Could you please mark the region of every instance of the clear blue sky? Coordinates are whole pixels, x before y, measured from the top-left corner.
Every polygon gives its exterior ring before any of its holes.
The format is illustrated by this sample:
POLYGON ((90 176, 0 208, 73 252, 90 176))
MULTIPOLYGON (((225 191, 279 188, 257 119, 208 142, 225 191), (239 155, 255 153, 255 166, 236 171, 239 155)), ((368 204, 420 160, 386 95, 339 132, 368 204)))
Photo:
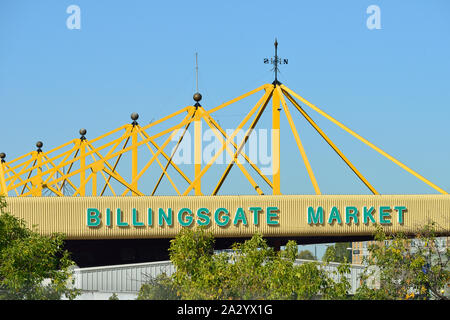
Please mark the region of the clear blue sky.
MULTIPOLYGON (((262 63, 262 58, 273 56, 273 40, 278 37, 280 56, 289 58, 289 65, 281 67, 280 81, 445 190, 450 190, 450 104, 450 37, 450 2, 444 1, 285 1, 275 5, 272 1, 32 1, 1 1, 0 8, 0 84, 1 128, 0 151, 7 153, 9 161, 33 149, 36 140, 42 140, 49 149, 78 136, 79 128, 86 127, 90 139, 129 121, 130 112, 137 111, 143 125, 190 104, 195 88, 194 56, 199 53, 200 72, 199 76, 203 107, 209 109, 274 79, 269 66, 262 63), (70 30, 66 27, 67 7, 73 3, 81 8, 81 30, 70 30), (368 30, 366 8, 373 3, 381 8, 381 30, 368 30)), ((312 116, 381 193, 436 193, 432 189, 311 111, 312 116)), ((323 193, 368 193, 365 188, 307 124, 298 120, 297 126, 323 193)), ((313 190, 290 132, 283 136, 282 146, 285 156, 282 161, 283 192, 313 194, 313 190)), ((237 122, 251 108, 250 103, 240 109, 217 113, 217 119, 225 123, 237 122)), ((239 193, 253 193, 247 184, 239 193)))
MULTIPOLYGON (((272 56, 274 38, 278 37, 280 57, 289 58, 289 65, 281 68, 280 81, 445 190, 450 191, 450 36, 450 2, 446 0, 388 1, 375 0, 319 1, 95 1, 45 1, 3 0, 0 4, 0 152, 6 152, 9 161, 33 149, 36 141, 41 139, 48 150, 78 136, 79 128, 87 128, 90 139, 130 121, 129 114, 135 111, 140 114, 140 123, 145 124, 191 104, 195 86, 194 56, 199 52, 200 90, 203 95, 202 106, 209 109, 274 79, 269 66, 262 63, 263 58, 272 56), (81 30, 70 30, 66 27, 67 7, 74 4, 81 8, 81 30), (378 5, 381 10, 381 30, 369 30, 366 25, 368 5, 378 5)), ((311 115, 382 194, 437 193, 435 191, 311 111, 311 115)), ((323 193, 369 193, 341 161, 306 123, 298 120, 297 126, 323 193)), ((291 133, 282 136, 282 192, 288 194, 314 194, 291 133)), ((241 108, 219 112, 216 119, 232 128, 252 106, 243 103, 241 108)), ((233 183, 224 187, 224 193, 254 194, 249 185, 233 183)))

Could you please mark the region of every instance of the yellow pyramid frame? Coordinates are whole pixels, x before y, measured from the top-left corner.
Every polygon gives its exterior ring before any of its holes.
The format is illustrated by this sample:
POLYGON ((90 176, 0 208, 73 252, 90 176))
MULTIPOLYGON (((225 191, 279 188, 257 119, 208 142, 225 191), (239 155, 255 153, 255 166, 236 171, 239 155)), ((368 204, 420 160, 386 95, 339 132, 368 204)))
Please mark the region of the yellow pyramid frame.
POLYGON ((74 191, 70 196, 103 196, 108 187, 115 197, 120 194, 111 186, 111 179, 117 180, 124 189, 120 195, 144 196, 145 194, 138 188, 140 179, 156 160, 161 170, 161 175, 149 195, 155 195, 163 177, 167 178, 178 195, 189 195, 192 191, 196 195, 203 195, 201 179, 225 150, 231 157, 231 161, 219 179, 211 194, 216 196, 235 163, 258 194, 263 195, 263 191, 237 157, 242 156, 245 160, 272 190, 272 194, 281 196, 280 164, 280 115, 281 107, 285 112, 287 119, 316 195, 320 195, 321 191, 294 123, 293 117, 286 101, 291 103, 375 196, 379 193, 312 119, 298 101, 312 109, 443 195, 448 193, 323 111, 281 83, 275 82, 273 84, 266 84, 207 111, 199 104, 185 107, 165 117, 142 127, 135 121, 131 124, 126 124, 92 140, 84 138, 74 139, 58 147, 46 152, 39 148, 7 163, 3 158, 0 164, 0 195, 15 195, 19 197, 34 196, 43 196, 43 191, 47 189, 57 196, 66 196, 63 192, 64 185, 70 185, 74 191), (243 151, 244 145, 272 100, 272 161, 273 165, 272 182, 243 151), (261 91, 265 92, 230 136, 229 136, 212 116, 213 113, 261 91), (191 123, 194 123, 194 149, 195 173, 192 179, 172 161, 174 153, 180 144, 191 123), (208 163, 202 167, 201 160, 201 126, 203 120, 222 143, 220 149, 208 163), (123 155, 127 152, 131 152, 131 181, 127 181, 116 169, 123 155), (181 123, 152 135, 148 133, 148 129, 187 112, 181 123), (153 155, 139 172, 138 167, 138 151, 146 147, 153 155), (174 168, 188 185, 184 192, 168 173, 169 167, 174 168), (183 131, 171 155, 164 151, 179 129, 183 131), (234 141, 236 135, 251 120, 243 140, 238 145, 234 141), (124 130, 121 136, 106 143, 102 140, 124 130), (169 133, 169 136, 161 146, 155 140, 169 133), (98 188, 100 176, 104 179, 103 187, 98 188), (86 185, 92 183, 91 192, 87 194, 86 185), (110 148, 104 156, 99 152, 110 148), (165 165, 158 157, 164 157, 165 165), (65 147, 70 149, 62 152, 65 147))

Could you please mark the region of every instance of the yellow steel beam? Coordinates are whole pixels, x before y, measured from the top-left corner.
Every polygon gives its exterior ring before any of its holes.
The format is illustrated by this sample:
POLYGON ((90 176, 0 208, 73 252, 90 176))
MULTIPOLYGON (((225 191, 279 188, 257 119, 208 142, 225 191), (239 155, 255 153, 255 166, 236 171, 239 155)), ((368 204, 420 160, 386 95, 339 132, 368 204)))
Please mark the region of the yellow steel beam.
MULTIPOLYGON (((266 107, 271 97, 270 92, 269 95, 264 95, 260 101, 260 107, 256 115, 251 124, 247 130, 243 139, 239 146, 234 154, 235 155, 231 154, 232 158, 230 163, 228 164, 226 169, 222 175, 212 194, 213 195, 217 195, 217 194, 230 171, 234 163, 237 162, 239 166, 238 156, 246 143, 250 135, 254 129, 266 107)), ((249 175, 244 172, 244 173, 252 184, 258 193, 262 194, 262 190, 256 185, 250 175, 250 180, 248 177, 249 175)), ((226 142, 222 140, 222 144, 226 142)), ((227 150, 228 152, 228 147, 227 150)))
MULTIPOLYGON (((122 136, 103 145, 95 149, 99 151, 108 147, 112 145, 114 145, 108 153, 107 155, 111 154, 114 149, 119 145, 121 141, 131 135, 129 131, 125 131, 127 132, 122 136)), ((80 160, 81 158, 81 154, 79 157, 75 157, 66 163, 60 163, 57 168, 60 168, 66 165, 68 165, 80 160)), ((68 154, 73 152, 73 148, 51 158, 52 162, 68 154)), ((37 168, 37 166, 34 166, 24 171, 22 174, 33 170, 37 168)), ((80 144, 80 140, 79 139, 75 139, 71 141, 78 146, 80 144)), ((123 127, 127 128, 132 125, 127 124, 127 125, 120 127, 122 128, 123 127)), ((85 154, 85 157, 88 156, 94 152, 95 151, 91 151, 89 154, 85 154)), ((41 164, 45 164, 49 162, 48 160, 41 164)), ((13 187, 17 187, 15 184, 13 187)), ((22 185, 23 184, 19 184, 18 186, 22 185)), ((104 136, 108 134, 103 135, 104 136)), ((56 167, 55 170, 56 172, 56 167)))
POLYGON ((92 171, 88 176, 88 177, 83 180, 80 184, 79 188, 77 189, 73 195, 74 196, 78 196, 76 195, 80 194, 80 196, 86 196, 81 193, 85 191, 85 187, 86 185, 91 179, 95 173, 92 171))
POLYGON ((138 190, 134 190, 132 186, 125 181, 122 177, 114 172, 111 171, 106 168, 103 168, 104 172, 110 175, 116 180, 121 183, 130 190, 139 196, 144 196, 144 194, 138 190))
POLYGON ((378 195, 379 193, 375 189, 368 181, 356 168, 339 149, 325 133, 321 129, 304 110, 292 97, 289 93, 283 90, 283 92, 286 96, 297 109, 305 118, 311 125, 322 137, 340 157, 350 168, 366 186, 373 194, 378 195))
MULTIPOLYGON (((261 189, 248 172, 243 166, 240 162, 241 161, 237 160, 236 163, 239 168, 253 187, 258 194, 263 195, 264 195, 263 191, 261 189)), ((223 139, 218 131, 212 124, 209 120, 210 119, 205 119, 208 125, 213 131, 218 138, 224 144, 226 143, 224 139, 223 139)), ((233 153, 228 146, 227 144, 226 146, 226 150, 231 157, 233 158, 234 154, 233 153)), ((219 189, 217 188, 213 191, 212 195, 216 195, 219 189)))
MULTIPOLYGON (((263 195, 263 192, 259 186, 245 168, 240 162, 238 158, 239 152, 242 148, 245 143, 248 132, 252 130, 251 127, 247 132, 241 144, 241 148, 240 146, 234 154, 227 144, 218 131, 209 120, 209 118, 205 118, 206 122, 213 131, 217 138, 221 141, 224 146, 225 144, 225 149, 231 157, 231 161, 228 165, 226 169, 218 183, 212 193, 212 195, 217 195, 218 192, 223 183, 226 178, 232 167, 233 163, 236 163, 239 168, 253 187, 258 194, 263 195)), ((265 108, 266 103, 260 107, 258 114, 256 118, 258 119, 265 108)), ((255 124, 255 126, 257 121, 256 119, 255 124)))
MULTIPOLYGON (((53 172, 44 182, 44 184, 47 184, 49 182, 56 172, 58 172, 63 176, 66 174, 61 171, 62 170, 57 169, 57 171, 53 171, 53 172)), ((56 166, 47 155, 44 155, 44 159, 47 159, 53 167, 57 167, 56 166)), ((67 179, 68 183, 74 188, 76 188, 76 186, 69 180, 71 179, 67 179)), ((67 160, 67 158, 71 155, 69 154, 68 154, 65 159, 61 160, 63 161, 67 160)), ((59 190, 60 192, 62 189, 62 184, 61 187, 59 190)), ((47 166, 48 168, 48 164, 46 164, 47 166)), ((50 168, 49 169, 50 171, 50 168)))
POLYGON ((210 114, 219 110, 238 101, 243 99, 260 91, 264 89, 271 89, 269 88, 273 86, 269 84, 265 84, 261 86, 238 97, 222 104, 208 111, 208 114, 210 114))
MULTIPOLYGON (((20 177, 13 169, 12 171, 10 166, 9 168, 9 164, 5 162, 4 165, 4 170, 5 176, 4 176, 6 191, 8 187, 5 182, 9 180, 9 178, 15 178, 11 181, 13 182, 18 179, 23 182, 25 180, 20 177)), ((21 169, 24 170, 33 159, 33 157, 23 164, 26 165, 21 169)), ((28 188, 30 191, 30 188, 26 183, 23 189, 28 188)), ((15 188, 14 191, 15 191, 17 196, 19 195, 19 193, 15 188)), ((30 171, 28 178, 26 179, 29 179, 31 172, 30 171)))
MULTIPOLYGON (((170 165, 183 177, 188 184, 192 183, 191 182, 191 181, 186 175, 176 164, 171 161, 170 160, 170 165)), ((148 141, 157 149, 161 149, 157 143, 153 140, 148 141)), ((168 162, 170 159, 170 157, 163 151, 165 150, 161 150, 161 153, 168 162)), ((149 135, 143 130, 141 131, 145 137, 145 139, 149 139, 149 135)))
MULTIPOLYGON (((173 148, 171 156, 167 158, 167 162, 165 168, 164 166, 163 171, 160 176, 151 194, 153 196, 155 193, 164 175, 167 171, 168 167, 172 162, 172 159, 176 152, 191 123, 187 123, 182 134, 181 135, 175 147, 173 148)), ((195 117, 196 112, 197 110, 192 108, 189 112, 191 116, 191 118, 195 117)), ((189 179, 187 179, 188 183, 191 183, 189 179)), ((183 172, 180 170, 178 170, 179 173, 183 172)), ((161 151, 162 155, 163 154, 165 152, 161 151)), ((161 148, 157 147, 155 148, 159 149, 161 148)), ((177 168, 177 165, 173 167, 177 168)), ((201 189, 200 192, 201 194, 201 189)))
MULTIPOLYGON (((105 177, 105 180, 106 182, 100 194, 100 196, 104 196, 103 195, 105 191, 107 186, 109 186, 111 191, 112 191, 115 196, 115 193, 110 183, 111 176, 110 175, 107 179, 107 181, 105 177)), ((122 154, 120 154, 117 158, 115 163, 112 169, 111 168, 112 172, 115 172, 115 170, 122 156, 122 154)), ((122 148, 122 151, 126 146, 130 138, 131 137, 128 137, 125 142, 122 148)))
POLYGON ((172 118, 182 113, 187 112, 192 108, 191 106, 187 106, 167 116, 153 122, 141 128, 144 130, 148 130, 147 129, 156 125, 172 118))
POLYGON ((287 105, 284 98, 279 85, 276 85, 276 89, 279 98, 283 106, 290 126, 294 135, 298 148, 300 152, 309 176, 314 188, 316 194, 319 195, 321 194, 319 187, 308 159, 300 138, 287 105))
MULTIPOLYGON (((6 179, 4 180, 10 184, 14 183, 15 179, 16 181, 19 175, 20 176, 30 171, 26 170, 28 166, 35 158, 34 153, 31 153, 31 157, 25 162, 22 164, 18 165, 14 167, 10 167, 11 168, 7 171, 11 171, 15 173, 13 176, 9 177, 6 179), (20 168, 21 166, 21 169, 17 175, 14 170, 20 168)), ((35 164, 34 162, 33 166, 33 168, 35 164)), ((8 165, 9 166, 9 162, 8 165)))
MULTIPOLYGON (((15 188, 14 191, 16 194, 16 196, 19 196, 19 194, 17 190, 15 188)), ((10 173, 6 173, 6 174, 9 178, 10 174, 10 173)), ((7 166, 5 163, 5 167, 7 167, 7 166)), ((21 179, 23 181, 20 177, 18 178, 21 179)), ((3 190, 8 190, 6 189, 5 189, 3 190)), ((9 196, 7 195, 6 195, 4 196, 9 196)), ((6 188, 6 185, 5 186, 6 188)))
MULTIPOLYGON (((115 153, 111 154, 113 150, 117 147, 120 142, 131 135, 129 128, 132 125, 126 125, 127 131, 123 136, 118 138, 95 149, 97 151, 102 150, 110 146, 116 144, 108 153, 105 157, 108 160, 120 154, 127 152, 133 148, 132 146, 115 153)), ((150 141, 158 138, 170 132, 173 132, 178 129, 182 127, 189 122, 194 121, 191 119, 186 120, 186 117, 185 120, 178 124, 156 134, 152 136, 150 136, 146 139, 136 144, 138 147, 150 141)), ((62 165, 61 164, 57 167, 62 167, 63 165, 67 165, 79 160, 81 156, 73 159, 62 165)), ((166 119, 173 116, 178 114, 182 111, 189 110, 190 107, 186 107, 170 116, 163 118, 166 119)), ((24 183, 19 183, 12 186, 8 186, 8 190, 11 189, 11 190, 17 187, 22 185, 24 183)), ((162 122, 159 120, 143 127, 144 130, 157 123, 162 122)), ((51 159, 55 160, 63 156, 68 152, 72 152, 69 150, 51 159)), ((26 172, 31 171, 37 167, 34 166, 25 171, 26 172)), ((88 156, 95 151, 91 151, 84 156, 88 156)), ((139 177, 143 172, 141 169, 141 174, 138 174, 139 177)))
MULTIPOLYGON (((68 175, 70 172, 74 163, 75 162, 72 162, 69 167, 67 173, 66 171, 65 175, 68 175)), ((61 182, 61 185, 59 190, 62 191, 63 188, 65 183, 66 179, 61 182)), ((74 149, 76 150, 74 157, 75 158, 76 158, 79 152, 79 148, 74 149)), ((74 189, 76 189, 75 185, 74 187, 73 185, 74 189)))
MULTIPOLYGON (((197 111, 194 115, 195 120, 194 121, 194 177, 197 178, 200 174, 201 170, 202 150, 202 128, 201 115, 197 111)), ((201 195, 201 178, 198 178, 196 184, 194 188, 195 195, 201 195)), ((202 108, 201 106, 195 107, 201 110, 202 108)))
MULTIPOLYGON (((143 175, 153 162, 159 155, 161 152, 161 150, 165 149, 168 144, 176 134, 178 129, 185 124, 189 123, 193 121, 193 118, 191 118, 189 113, 180 124, 172 127, 171 129, 175 127, 169 136, 163 144, 160 149, 157 150, 156 154, 153 155, 153 156, 142 169, 139 173, 133 180, 138 180, 143 175)), ((141 141, 138 145, 145 143, 154 139, 155 136, 159 137, 162 134, 160 133, 141 141)), ((164 133, 170 132, 170 130, 169 129, 164 131, 164 133)), ((126 194, 126 190, 122 195, 126 194)))
POLYGON ((9 196, 8 195, 5 178, 5 163, 0 160, 0 195, 7 196, 9 196))
MULTIPOLYGON (((168 165, 168 163, 165 168, 157 156, 156 160, 163 172, 167 177, 172 186, 179 196, 181 194, 176 185, 170 176, 168 172, 166 172, 168 165)), ((153 151, 148 143, 146 143, 146 145, 149 150, 152 154, 154 156, 155 156, 155 152, 153 151)), ((139 133, 140 134, 142 139, 146 139, 140 130, 139 133)), ((155 188, 154 191, 156 190, 155 188)))
MULTIPOLYGON (((123 136, 119 138, 109 142, 89 152, 84 154, 84 157, 88 156, 93 153, 97 152, 110 146, 114 145, 113 147, 104 158, 108 160, 126 152, 132 149, 132 147, 126 148, 118 152, 112 153, 113 151, 118 145, 124 139, 128 138, 131 134, 129 129, 123 136)), ((153 136, 150 136, 146 139, 138 143, 137 142, 137 147, 141 145, 177 129, 189 122, 192 122, 189 120, 184 120, 183 122, 159 133, 153 136)), ((148 128, 170 118, 183 112, 189 110, 189 106, 178 111, 171 115, 150 124, 143 128, 148 128)), ((81 155, 65 163, 59 165, 55 168, 51 169, 50 172, 45 172, 48 174, 62 167, 73 163, 81 159, 81 155)), ((23 182, 11 185, 7 188, 12 190, 26 183, 27 182, 23 182)), ((64 156, 68 152, 72 152, 69 150, 51 159, 54 160, 64 156)), ((77 170, 66 176, 67 177, 72 176, 81 172, 81 170, 77 170)), ((36 167, 34 166, 24 171, 27 172, 32 171, 36 167)), ((120 128, 129 128, 130 125, 125 125, 120 128)), ((145 170, 142 170, 138 176, 139 178, 145 170)), ((85 169, 89 169, 92 164, 86 166, 85 169)), ((109 133, 102 136, 106 136, 111 133, 109 133)), ((61 181, 61 178, 56 181, 61 181)), ((132 187, 131 190, 135 190, 132 187)), ((29 193, 23 194, 28 195, 29 193)), ((118 129, 114 130, 117 131, 118 129)))
MULTIPOLYGON (((272 189, 273 185, 271 181, 266 177, 246 154, 246 153, 241 150, 240 155, 242 155, 244 158, 251 166, 260 176, 272 189)), ((213 125, 225 138, 225 140, 228 139, 228 136, 221 126, 216 122, 212 116, 205 114, 205 119, 209 119, 209 120, 213 125)), ((237 151, 238 147, 234 141, 231 141, 231 144, 234 148, 237 151)))
MULTIPOLYGON (((32 185, 31 188, 28 186, 28 182, 30 182, 30 178, 32 173, 32 171, 29 171, 28 175, 26 180, 24 181, 20 178, 20 172, 16 177, 16 179, 15 179, 10 183, 12 183, 18 178, 23 182, 25 182, 25 183, 22 189, 21 194, 21 196, 24 192, 25 188, 29 188, 27 189, 31 191, 32 185)), ((34 160, 32 167, 33 166, 36 164, 37 160, 34 156, 32 156, 34 157, 29 160, 32 161, 34 160)), ((23 168, 23 169, 24 170, 26 167, 23 168)))
MULTIPOLYGON (((115 192, 110 183, 111 176, 110 175, 107 179, 106 177, 103 170, 105 163, 114 173, 118 162, 118 159, 116 162, 115 166, 112 168, 110 164, 106 161, 102 161, 102 155, 95 150, 90 141, 86 140, 85 140, 87 148, 93 150, 95 153, 99 158, 99 160, 97 160, 94 156, 94 154, 91 154, 94 164, 95 165, 90 167, 93 173, 94 172, 101 172, 102 175, 105 181, 105 186, 100 195, 101 196, 102 196, 106 188, 106 186, 109 186, 110 190, 112 191, 113 195, 116 195, 115 192)), ((92 195, 94 195, 94 191, 96 192, 96 176, 94 176, 93 179, 93 185, 95 179, 95 190, 94 189, 92 195)), ((118 158, 120 159, 121 154, 118 158)), ((127 142, 129 138, 130 137, 128 137, 127 142)))
MULTIPOLYGON (((108 186, 109 186, 110 189, 113 194, 113 196, 116 196, 116 194, 113 188, 110 183, 110 180, 111 176, 110 176, 107 178, 104 173, 103 171, 100 171, 105 181, 105 187, 108 186)), ((100 196, 103 196, 103 194, 105 190, 102 190, 102 194, 101 192, 100 196)))
MULTIPOLYGON (((33 151, 29 152, 17 158, 7 162, 8 166, 11 168, 12 164, 27 157, 27 156, 31 156, 33 153, 33 151)), ((21 166, 22 164, 18 163, 20 164, 14 166, 14 169, 21 166)), ((9 168, 8 172, 10 170, 9 168)))
POLYGON ((85 191, 86 179, 86 146, 83 140, 79 140, 80 160, 80 169, 82 169, 80 173, 80 178, 79 193, 82 197, 86 195, 85 191))
MULTIPOLYGON (((190 191, 194 188, 197 179, 200 179, 204 175, 225 149, 230 141, 232 141, 237 134, 240 130, 248 121, 258 109, 262 101, 266 101, 268 96, 273 92, 269 89, 264 95, 256 104, 252 109, 246 116, 242 121, 238 127, 234 131, 224 144, 223 143, 221 148, 212 158, 207 165, 203 168, 198 177, 196 177, 192 183, 188 187, 182 195, 188 195, 190 191)), ((210 114, 211 112, 204 111, 207 115, 203 115, 204 117, 210 114)))
POLYGON ((126 124, 124 125, 123 125, 102 135, 99 136, 91 140, 90 141, 91 145, 92 144, 96 142, 121 130, 125 129, 127 131, 128 128, 129 130, 130 124, 126 124))
POLYGON ((430 186, 434 189, 443 194, 448 194, 447 192, 431 182, 399 161, 376 146, 358 134, 341 123, 305 99, 293 91, 286 87, 285 85, 280 86, 286 91, 307 105, 314 110, 352 135, 356 138, 364 143, 376 151, 396 164, 420 180, 424 182, 430 186))
POLYGON ((272 165, 273 187, 273 195, 281 195, 281 164, 280 157, 281 159, 280 140, 280 110, 281 112, 280 103, 280 98, 278 90, 274 90, 272 101, 272 165))
MULTIPOLYGON (((118 174, 115 170, 115 167, 112 167, 105 158, 96 150, 88 140, 85 140, 86 143, 99 158, 99 160, 96 160, 91 153, 90 153, 94 160, 94 162, 93 163, 89 165, 89 168, 94 171, 103 171, 107 173, 113 178, 121 183, 126 187, 128 188, 125 193, 129 191, 136 195, 143 195, 142 193, 138 191, 137 187, 133 186, 132 184, 128 184, 125 179, 118 174), (105 164, 111 171, 107 171, 104 167, 105 164), (110 172, 114 173, 113 174, 113 175, 109 173, 110 172)), ((110 186, 110 187, 112 191, 112 187, 110 186)))
MULTIPOLYGON (((138 180, 134 178, 136 178, 138 171, 138 149, 137 145, 138 141, 138 128, 135 126, 133 126, 132 131, 132 145, 133 147, 131 152, 132 154, 132 181, 133 181, 131 185, 136 191, 138 188, 138 180)), ((135 196, 134 192, 132 195, 135 196)))

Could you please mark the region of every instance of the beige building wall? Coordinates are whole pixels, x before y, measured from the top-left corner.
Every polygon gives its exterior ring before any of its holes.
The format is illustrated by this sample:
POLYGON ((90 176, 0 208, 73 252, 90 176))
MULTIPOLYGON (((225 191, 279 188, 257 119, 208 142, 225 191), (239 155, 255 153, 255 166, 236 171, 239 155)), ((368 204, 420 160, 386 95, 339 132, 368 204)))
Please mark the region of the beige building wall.
MULTIPOLYGON (((280 237, 319 236, 346 236, 373 235, 375 225, 369 218, 368 223, 363 223, 364 208, 374 207, 372 214, 375 222, 379 224, 381 219, 379 215, 382 207, 389 207, 385 214, 389 223, 382 225, 389 232, 398 232, 413 233, 418 230, 430 220, 436 222, 442 234, 450 234, 450 195, 379 195, 375 196, 357 195, 327 195, 323 196, 305 195, 286 195, 278 196, 269 195, 265 196, 190 196, 100 197, 31 197, 27 198, 7 197, 8 211, 24 220, 30 225, 36 225, 43 234, 58 232, 64 233, 68 239, 90 239, 173 238, 183 228, 177 219, 179 211, 184 208, 192 211, 193 227, 199 222, 206 222, 196 212, 203 207, 210 220, 206 227, 217 237, 250 237, 256 232, 260 232, 265 236, 280 237), (219 226, 214 219, 215 211, 220 208, 226 208, 230 222, 224 226, 219 226), (166 213, 171 209, 173 213, 172 225, 168 225, 164 219, 162 227, 158 223, 158 211, 160 207, 166 213), (100 221, 98 226, 88 226, 87 212, 89 208, 98 210, 100 221), (319 208, 323 208, 323 222, 319 223, 308 222, 308 218, 318 217, 319 208), (330 216, 334 210, 341 217, 341 224, 335 219, 329 224, 330 216), (399 223, 398 210, 393 209, 400 206, 406 208, 403 213, 403 221, 399 223), (116 224, 117 208, 121 211, 120 223, 128 223, 127 227, 116 224), (346 223, 346 211, 347 207, 355 216, 346 223), (153 211, 152 225, 149 225, 147 217, 149 208, 153 211), (259 208, 263 210, 257 214, 258 222, 254 221, 254 211, 250 208, 259 208), (107 226, 106 215, 109 208, 111 217, 111 225, 107 226), (133 223, 133 211, 135 215, 136 224, 133 223), (234 222, 237 215, 242 218, 234 222), (352 212, 352 207, 356 208, 356 212, 352 212), (353 221, 356 215, 358 222, 353 221)), ((191 214, 184 212, 183 219, 191 214)), ((225 219, 223 214, 218 218, 225 219)))

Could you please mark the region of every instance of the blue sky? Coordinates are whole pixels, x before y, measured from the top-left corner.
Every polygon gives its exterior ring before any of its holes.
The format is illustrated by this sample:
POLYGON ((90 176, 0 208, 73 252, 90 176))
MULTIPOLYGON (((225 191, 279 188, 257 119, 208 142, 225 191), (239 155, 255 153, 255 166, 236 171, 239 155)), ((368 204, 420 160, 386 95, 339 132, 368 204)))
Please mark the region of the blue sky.
MULTIPOLYGON (((141 125, 192 104, 192 95, 195 91, 195 51, 199 54, 199 83, 203 108, 209 109, 259 86, 273 81, 273 74, 262 58, 273 56, 273 38, 278 37, 280 57, 289 58, 289 65, 281 67, 280 81, 355 131, 445 190, 450 190, 450 104, 450 37, 450 2, 445 0, 389 1, 374 0, 320 1, 156 1, 45 1, 3 0, 0 4, 0 152, 7 152, 8 161, 34 149, 35 141, 42 140, 47 148, 52 148, 78 136, 78 129, 85 127, 91 139, 130 121, 130 112, 139 112, 141 125), (66 28, 67 7, 73 4, 81 8, 81 30, 66 28), (370 15, 365 10, 371 5, 378 5, 381 11, 381 29, 369 30, 365 24, 370 15)), ((437 193, 421 182, 309 109, 310 114, 356 166, 382 194, 437 193)), ((297 113, 297 126, 323 193, 369 193, 366 189, 297 113)), ((314 194, 291 133, 287 132, 282 138, 282 192, 288 194, 314 194)), ((253 105, 243 103, 237 108, 218 112, 217 119, 230 127, 237 123, 253 105)), ((253 189, 230 183, 223 191, 253 194, 253 189)))

